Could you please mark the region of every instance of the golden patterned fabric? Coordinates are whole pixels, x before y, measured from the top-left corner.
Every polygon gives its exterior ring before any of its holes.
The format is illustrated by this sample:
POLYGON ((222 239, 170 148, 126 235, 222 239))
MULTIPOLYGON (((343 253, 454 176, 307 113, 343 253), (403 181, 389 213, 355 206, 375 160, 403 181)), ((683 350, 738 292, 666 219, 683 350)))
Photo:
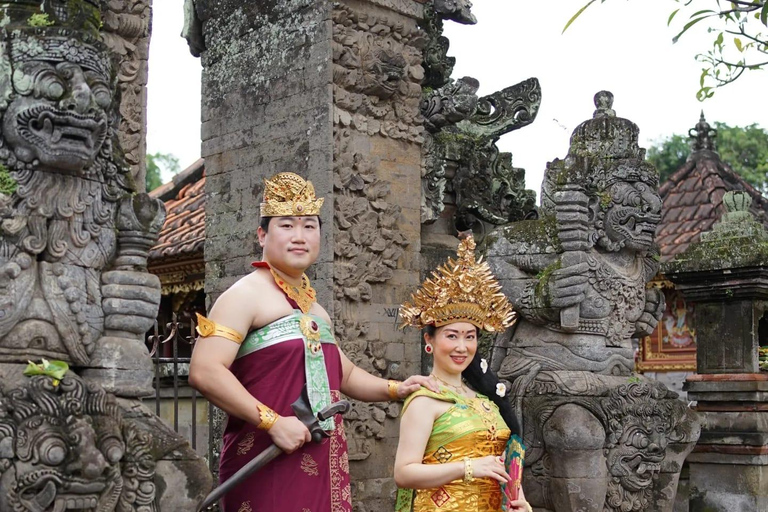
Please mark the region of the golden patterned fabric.
MULTIPOLYGON (((423 460, 423 464, 437 464, 460 461, 466 457, 477 458, 489 455, 502 456, 511 432, 501 416, 498 407, 488 398, 479 394, 474 398, 464 397, 443 386, 439 395, 422 388, 410 396, 404 405, 403 412, 415 396, 426 396, 454 403, 447 411, 435 420, 430 438, 427 444, 423 460)), ((415 490, 412 512, 497 512, 501 510, 501 492, 498 482, 489 478, 476 478, 470 484, 458 480, 434 489, 425 489, 415 490)))
POLYGON ((403 328, 408 325, 421 328, 431 325, 439 327, 452 323, 463 321, 471 323, 481 330, 492 332, 501 332, 513 324, 516 316, 509 301, 503 293, 487 262, 474 258, 475 240, 470 236, 460 241, 457 252, 458 260, 450 259, 435 270, 432 274, 412 296, 410 302, 404 302, 399 311, 403 328))

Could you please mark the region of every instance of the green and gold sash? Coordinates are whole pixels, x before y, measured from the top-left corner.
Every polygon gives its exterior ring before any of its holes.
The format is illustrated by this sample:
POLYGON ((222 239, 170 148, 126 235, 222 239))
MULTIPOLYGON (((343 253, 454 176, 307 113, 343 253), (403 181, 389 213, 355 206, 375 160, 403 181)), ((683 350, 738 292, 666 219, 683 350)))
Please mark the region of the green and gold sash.
MULTIPOLYGON (((303 340, 305 360, 305 373, 308 395, 311 407, 314 414, 331 404, 330 388, 321 343, 336 344, 329 324, 317 315, 305 314, 298 310, 291 314, 279 319, 257 330, 250 332, 241 345, 237 355, 239 358, 274 345, 299 338, 303 340)), ((330 418, 320 423, 323 429, 330 432, 334 430, 334 419, 330 418)))

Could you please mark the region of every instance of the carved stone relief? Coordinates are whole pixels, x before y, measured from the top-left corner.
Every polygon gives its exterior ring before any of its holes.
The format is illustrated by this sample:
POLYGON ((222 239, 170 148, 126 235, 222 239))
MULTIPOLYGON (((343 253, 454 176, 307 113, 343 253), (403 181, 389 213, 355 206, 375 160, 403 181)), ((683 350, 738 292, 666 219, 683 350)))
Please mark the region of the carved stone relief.
MULTIPOLYGON (((421 52, 423 33, 413 24, 404 23, 400 15, 375 8, 358 9, 336 2, 333 11, 334 153, 334 257, 335 330, 346 355, 359 366, 375 375, 398 378, 385 356, 386 344, 376 333, 369 330, 369 321, 360 312, 372 302, 373 286, 390 280, 409 242, 398 228, 402 209, 391 194, 391 185, 379 174, 380 160, 370 154, 373 139, 380 137, 416 144, 423 142, 419 105, 423 75, 421 52)), ((356 403, 352 411, 344 417, 348 428, 349 460, 363 460, 369 457, 375 440, 384 437, 385 418, 395 418, 399 413, 399 405, 356 403)))
POLYGON ((103 41, 112 52, 117 55, 118 66, 117 73, 117 86, 120 96, 118 137, 126 160, 139 187, 142 187, 146 170, 145 156, 146 152, 146 92, 151 15, 151 0, 109 0, 104 3, 102 18, 103 23, 101 35, 103 41))
POLYGON ((470 77, 464 77, 431 91, 425 90, 421 106, 427 132, 423 149, 422 192, 422 222, 429 223, 439 218, 445 206, 446 192, 452 194, 456 209, 453 220, 459 231, 470 229, 482 230, 485 224, 500 225, 522 219, 535 207, 535 192, 524 189, 524 170, 513 167, 511 154, 500 152, 495 143, 501 135, 528 125, 535 119, 541 99, 540 87, 536 79, 532 78, 491 95, 479 98, 475 95, 480 83, 470 77))
MULTIPOLYGON (((334 220, 335 230, 334 285, 336 318, 334 323, 336 338, 341 342, 344 352, 354 363, 372 374, 385 377, 389 376, 389 365, 384 355, 385 345, 368 332, 368 321, 354 312, 360 306, 371 302, 373 284, 385 282, 391 278, 408 240, 397 228, 401 210, 399 206, 387 202, 391 187, 375 175, 378 162, 350 149, 350 129, 338 128, 335 136, 334 177, 334 220)), ((385 417, 395 418, 399 413, 399 405, 356 403, 354 409, 345 416, 345 421, 353 435, 349 436, 350 460, 363 460, 370 454, 370 441, 382 437, 385 417)))
POLYGON ((11 512, 34 512, 67 510, 128 511, 145 512, 156 511, 155 462, 151 452, 153 438, 130 421, 125 421, 114 397, 93 386, 88 386, 75 376, 66 376, 59 384, 45 376, 31 377, 26 385, 0 394, 0 503, 0 509, 11 512))
POLYGON ((416 142, 421 142, 421 123, 418 108, 424 71, 421 65, 421 47, 424 35, 418 29, 373 12, 358 12, 346 5, 335 3, 333 10, 333 41, 334 125, 356 129, 363 133, 416 142))
POLYGON ((561 512, 580 510, 609 511, 644 510, 652 503, 658 510, 671 511, 681 464, 699 436, 698 417, 661 384, 630 375, 634 369, 632 338, 645 335, 656 326, 664 306, 663 294, 644 286, 658 272, 658 251, 654 244, 655 228, 660 219, 661 203, 658 193, 658 176, 637 144, 638 126, 614 114, 611 94, 604 91, 595 95, 596 115, 575 129, 567 158, 549 163, 543 184, 541 218, 513 224, 498 230, 488 249, 488 260, 503 279, 504 290, 522 317, 514 331, 503 339, 504 356, 498 367, 499 376, 514 383, 510 395, 523 419, 526 444, 534 447, 526 459, 526 495, 533 505, 561 512), (571 485, 580 485, 581 493, 569 493, 571 485))

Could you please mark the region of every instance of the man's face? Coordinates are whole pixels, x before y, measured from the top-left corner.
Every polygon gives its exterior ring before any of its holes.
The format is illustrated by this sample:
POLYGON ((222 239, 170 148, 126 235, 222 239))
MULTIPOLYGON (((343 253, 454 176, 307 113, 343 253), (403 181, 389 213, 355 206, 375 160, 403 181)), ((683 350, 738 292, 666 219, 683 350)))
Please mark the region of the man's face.
POLYGON ((264 259, 272 266, 288 274, 301 274, 318 258, 320 245, 320 229, 318 217, 311 216, 309 217, 275 217, 270 219, 267 232, 260 228, 258 229, 259 240, 264 252, 264 259))

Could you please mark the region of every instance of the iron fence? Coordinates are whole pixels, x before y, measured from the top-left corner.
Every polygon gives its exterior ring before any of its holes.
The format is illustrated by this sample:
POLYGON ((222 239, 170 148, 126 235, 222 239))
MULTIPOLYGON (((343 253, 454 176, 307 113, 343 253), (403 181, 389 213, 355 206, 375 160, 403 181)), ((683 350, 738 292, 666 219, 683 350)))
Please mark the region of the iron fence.
MULTIPOLYGON (((194 450, 200 453, 198 430, 198 399, 205 400, 195 389, 188 385, 189 366, 196 339, 196 326, 194 318, 190 315, 190 319, 180 320, 175 312, 165 325, 164 333, 161 334, 157 319, 147 339, 147 343, 154 366, 155 414, 168 423, 178 434, 186 437, 194 450), (163 408, 161 402, 172 399, 172 408, 163 408), (180 414, 181 407, 190 411, 189 415, 180 414)), ((204 452, 209 469, 214 476, 214 482, 217 482, 220 435, 219 428, 222 421, 222 413, 207 400, 207 445, 204 452)), ((217 510, 216 506, 207 510, 217 510)))

